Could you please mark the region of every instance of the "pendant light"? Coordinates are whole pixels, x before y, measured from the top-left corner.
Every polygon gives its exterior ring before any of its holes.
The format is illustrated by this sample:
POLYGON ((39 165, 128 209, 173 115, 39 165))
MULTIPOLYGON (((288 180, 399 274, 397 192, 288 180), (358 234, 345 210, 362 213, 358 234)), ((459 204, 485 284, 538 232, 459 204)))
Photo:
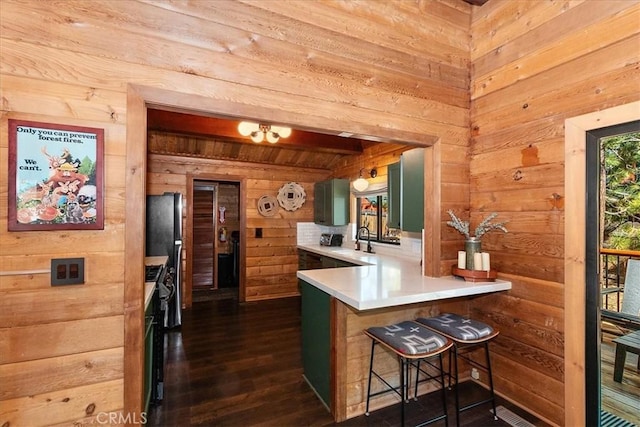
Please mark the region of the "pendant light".
MULTIPOLYGON (((364 191, 368 188, 369 184, 368 180, 363 177, 362 174, 365 169, 363 167, 359 172, 359 176, 352 184, 355 190, 359 192, 363 192, 364 191)), ((371 178, 375 178, 377 175, 377 170, 375 167, 369 171, 371 172, 369 173, 371 178)))

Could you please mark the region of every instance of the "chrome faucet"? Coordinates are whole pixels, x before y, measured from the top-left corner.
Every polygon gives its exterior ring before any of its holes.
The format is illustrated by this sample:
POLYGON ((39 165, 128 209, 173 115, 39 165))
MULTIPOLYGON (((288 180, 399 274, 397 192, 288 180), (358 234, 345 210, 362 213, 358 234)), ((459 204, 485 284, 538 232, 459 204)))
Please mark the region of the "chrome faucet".
POLYGON ((367 245, 366 252, 369 253, 374 253, 374 252, 371 245, 370 238, 370 231, 367 226, 363 226, 358 229, 358 230, 356 234, 356 247, 359 248, 359 243, 358 245, 360 235, 360 231, 364 229, 367 233, 367 245))

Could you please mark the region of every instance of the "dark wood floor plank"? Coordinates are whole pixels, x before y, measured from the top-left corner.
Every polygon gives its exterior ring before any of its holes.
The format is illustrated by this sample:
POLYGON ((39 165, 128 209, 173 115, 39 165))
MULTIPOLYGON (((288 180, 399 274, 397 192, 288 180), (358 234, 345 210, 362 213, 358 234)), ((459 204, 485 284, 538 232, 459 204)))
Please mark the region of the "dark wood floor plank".
POLYGON ((615 344, 611 341, 617 336, 604 331, 601 347, 601 392, 602 408, 613 414, 640 426, 640 385, 640 371, 637 367, 638 359, 638 355, 628 353, 626 360, 622 382, 620 383, 613 381, 614 362, 615 354, 615 344))
MULTIPOLYGON (((182 327, 167 333, 165 344, 165 395, 162 404, 151 409, 148 419, 149 426, 262 426, 294 427, 301 426, 399 426, 399 409, 398 405, 373 412, 369 417, 361 416, 339 424, 334 423, 330 414, 303 378, 300 343, 300 298, 293 298, 238 304, 237 299, 223 299, 195 302, 192 308, 184 313, 182 327)), ((438 395, 429 395, 407 405, 407 425, 414 425, 440 411, 441 405, 438 395)), ((489 404, 465 412, 461 420, 461 426, 509 426, 502 421, 493 419, 489 404)), ((474 383, 463 383, 460 388, 465 397, 472 398, 487 391, 474 383)), ((526 418, 537 426, 546 425, 499 398, 499 403, 526 418)), ((455 425, 452 391, 448 391, 450 425, 455 425)), ((445 426, 441 420, 432 426, 445 426)))

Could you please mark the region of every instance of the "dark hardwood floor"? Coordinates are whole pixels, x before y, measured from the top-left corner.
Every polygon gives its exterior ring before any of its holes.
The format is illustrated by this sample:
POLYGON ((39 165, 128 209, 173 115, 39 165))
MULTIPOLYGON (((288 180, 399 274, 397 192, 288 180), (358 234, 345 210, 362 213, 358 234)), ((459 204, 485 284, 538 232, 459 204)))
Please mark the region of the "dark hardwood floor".
MULTIPOLYGON (((195 302, 192 309, 184 311, 182 327, 167 333, 165 344, 165 395, 162 404, 152 408, 148 416, 148 426, 389 426, 399 426, 399 409, 398 405, 373 412, 369 417, 361 416, 339 424, 334 423, 330 414, 303 379, 300 346, 300 298, 290 298, 241 304, 234 298, 195 302)), ((427 414, 433 414, 440 409, 438 396, 425 396, 407 406, 407 425, 414 425, 427 414)), ((461 422, 462 426, 509 426, 501 420, 494 421, 489 404, 464 412, 461 422)), ((498 404, 508 408, 538 427, 546 425, 499 398, 498 404)), ((463 383, 460 388, 467 397, 483 391, 481 387, 471 383, 463 383)), ((450 396, 450 424, 455 425, 452 396, 450 396)), ((445 422, 441 421, 431 425, 443 426, 445 422)))

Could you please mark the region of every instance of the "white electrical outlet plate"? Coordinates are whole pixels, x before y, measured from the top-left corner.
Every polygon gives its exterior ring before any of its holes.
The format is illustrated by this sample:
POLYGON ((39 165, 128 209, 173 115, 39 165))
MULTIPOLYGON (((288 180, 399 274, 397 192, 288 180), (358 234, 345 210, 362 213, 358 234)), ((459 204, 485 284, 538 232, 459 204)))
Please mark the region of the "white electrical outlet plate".
POLYGON ((471 377, 476 380, 478 380, 480 377, 478 370, 476 368, 472 368, 471 373, 471 377))

